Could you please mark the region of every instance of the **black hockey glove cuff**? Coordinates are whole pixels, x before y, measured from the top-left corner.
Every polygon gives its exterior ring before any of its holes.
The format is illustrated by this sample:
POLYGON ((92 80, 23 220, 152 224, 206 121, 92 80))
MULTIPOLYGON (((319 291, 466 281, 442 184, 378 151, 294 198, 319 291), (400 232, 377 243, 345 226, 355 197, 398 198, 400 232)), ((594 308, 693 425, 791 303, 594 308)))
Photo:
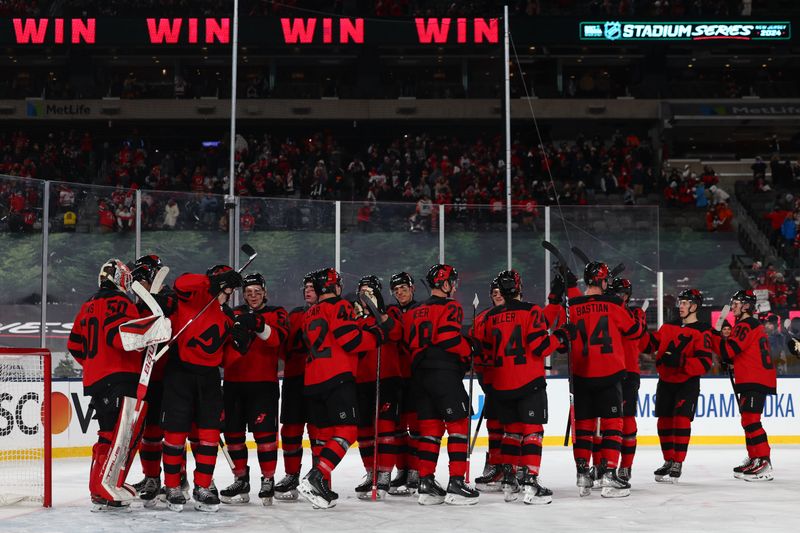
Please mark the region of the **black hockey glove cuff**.
POLYGON ((252 339, 251 332, 244 326, 240 323, 234 323, 230 331, 233 344, 234 347, 240 354, 245 355, 249 349, 252 339))
POLYGON ((209 276, 210 282, 210 291, 212 295, 216 295, 223 290, 229 288, 234 289, 240 287, 242 284, 242 278, 241 274, 233 270, 232 270, 209 276))
POLYGON ((679 352, 665 352, 660 359, 660 363, 667 367, 672 368, 682 368, 684 361, 684 356, 679 352))
POLYGON ((263 329, 265 322, 262 314, 258 313, 243 313, 235 317, 235 322, 240 324, 248 330, 253 332, 257 332, 263 329))

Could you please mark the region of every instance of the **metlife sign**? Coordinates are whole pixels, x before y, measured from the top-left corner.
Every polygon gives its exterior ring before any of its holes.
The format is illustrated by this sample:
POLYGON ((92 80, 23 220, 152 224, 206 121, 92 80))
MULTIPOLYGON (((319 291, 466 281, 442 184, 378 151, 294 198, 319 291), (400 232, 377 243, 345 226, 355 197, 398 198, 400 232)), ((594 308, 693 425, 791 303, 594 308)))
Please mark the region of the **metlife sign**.
POLYGON ((791 23, 786 21, 749 21, 727 22, 710 21, 704 22, 645 22, 623 21, 606 21, 602 22, 581 22, 579 26, 579 37, 581 41, 695 41, 718 40, 741 41, 791 40, 791 23))

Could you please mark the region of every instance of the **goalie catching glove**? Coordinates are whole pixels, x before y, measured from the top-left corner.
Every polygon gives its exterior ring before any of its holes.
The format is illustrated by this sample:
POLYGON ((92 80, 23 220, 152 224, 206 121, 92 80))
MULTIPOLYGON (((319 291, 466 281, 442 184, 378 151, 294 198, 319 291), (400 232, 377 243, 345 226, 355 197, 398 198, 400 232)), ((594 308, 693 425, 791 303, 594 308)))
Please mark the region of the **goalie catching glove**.
POLYGON ((151 316, 129 321, 120 325, 119 330, 120 337, 123 347, 126 351, 139 351, 149 346, 169 341, 172 335, 171 323, 169 319, 163 316, 151 316))

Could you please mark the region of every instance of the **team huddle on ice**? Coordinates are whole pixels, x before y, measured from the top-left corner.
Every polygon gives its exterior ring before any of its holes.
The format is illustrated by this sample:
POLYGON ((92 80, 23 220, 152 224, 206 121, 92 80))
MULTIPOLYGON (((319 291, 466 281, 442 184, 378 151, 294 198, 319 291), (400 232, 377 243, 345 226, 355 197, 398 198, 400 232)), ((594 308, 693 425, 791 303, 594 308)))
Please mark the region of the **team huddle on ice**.
POLYGON ((248 503, 252 487, 245 432, 253 434, 260 473, 259 497, 264 505, 305 497, 317 508, 335 507, 339 495, 332 490, 332 473, 356 440, 367 476, 354 490, 360 499, 417 496, 419 504, 478 504, 480 492, 503 491, 505 501, 550 504, 553 493, 539 482, 544 427, 548 417, 545 364, 547 356, 568 357, 572 401, 570 420, 579 494, 585 497, 598 487, 603 497, 628 497, 637 436, 636 414, 641 352, 654 354, 658 372, 656 414, 664 464, 654 472, 656 482, 678 482, 686 455, 702 376, 711 368, 713 353, 731 373, 747 444, 748 460, 733 469, 735 476, 750 481, 771 480, 770 446, 760 420, 766 395, 776 393, 776 374, 764 328, 754 316, 756 299, 751 290, 735 292, 730 304, 736 324, 727 338, 696 317, 704 299, 697 289, 684 290, 678 298, 680 320, 648 333, 644 310, 628 306, 633 289, 628 279, 614 278, 606 263, 589 261, 584 270, 585 293, 578 290, 576 276, 563 266, 553 281, 545 307, 523 301, 521 276, 514 270, 500 272, 489 286, 493 306, 474 316, 468 333, 462 329, 464 311, 454 297, 459 282, 455 267, 435 264, 425 276, 431 297, 417 302, 413 277, 405 271, 391 276, 389 287, 396 304, 386 305, 380 280, 372 274, 360 278, 354 302, 342 297, 342 278, 332 267, 305 274, 301 284, 305 305, 289 311, 268 304, 266 279, 259 273, 246 275, 225 265, 214 266, 204 274, 182 273, 171 287, 160 287, 168 270, 157 256, 145 255, 130 266, 115 258, 101 266, 98 291, 82 306, 69 337, 68 349, 83 368, 83 384, 99 423, 98 440, 93 448, 89 487, 94 510, 126 510, 136 497, 148 508, 160 501, 179 512, 190 498, 186 462, 187 438, 195 461, 192 496, 196 510, 216 512, 220 503, 248 503), (487 397, 478 426, 485 420, 490 440, 484 473, 469 484, 469 458, 474 442, 471 425, 472 385, 468 394, 463 380, 475 374, 487 397), (213 475, 220 446, 234 474, 235 482, 220 491, 214 486, 213 475), (433 477, 445 431, 450 475, 445 488, 433 477), (137 451, 145 478, 132 486, 124 482, 137 451), (307 430, 314 463, 301 478, 302 442, 307 430), (284 478, 275 483, 280 425, 284 478), (245 303, 233 309, 226 304, 239 287, 245 303), (279 360, 283 360, 283 387, 279 390, 279 360))

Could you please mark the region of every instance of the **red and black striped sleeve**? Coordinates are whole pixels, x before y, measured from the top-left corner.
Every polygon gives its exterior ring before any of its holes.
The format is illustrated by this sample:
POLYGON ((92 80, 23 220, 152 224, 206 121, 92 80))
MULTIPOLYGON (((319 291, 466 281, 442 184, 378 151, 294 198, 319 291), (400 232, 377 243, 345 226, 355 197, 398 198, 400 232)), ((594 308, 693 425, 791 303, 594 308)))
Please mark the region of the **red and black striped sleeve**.
POLYGON ((436 327, 433 333, 433 344, 437 347, 443 350, 463 358, 469 357, 471 353, 471 345, 462 334, 461 330, 463 318, 463 311, 460 304, 454 300, 450 300, 442 307, 436 327))
POLYGON ((379 330, 375 329, 363 329, 356 321, 353 315, 353 309, 351 304, 347 301, 343 299, 336 304, 336 314, 333 320, 332 328, 332 333, 336 343, 346 352, 350 353, 376 349, 380 343, 381 334, 379 330))

